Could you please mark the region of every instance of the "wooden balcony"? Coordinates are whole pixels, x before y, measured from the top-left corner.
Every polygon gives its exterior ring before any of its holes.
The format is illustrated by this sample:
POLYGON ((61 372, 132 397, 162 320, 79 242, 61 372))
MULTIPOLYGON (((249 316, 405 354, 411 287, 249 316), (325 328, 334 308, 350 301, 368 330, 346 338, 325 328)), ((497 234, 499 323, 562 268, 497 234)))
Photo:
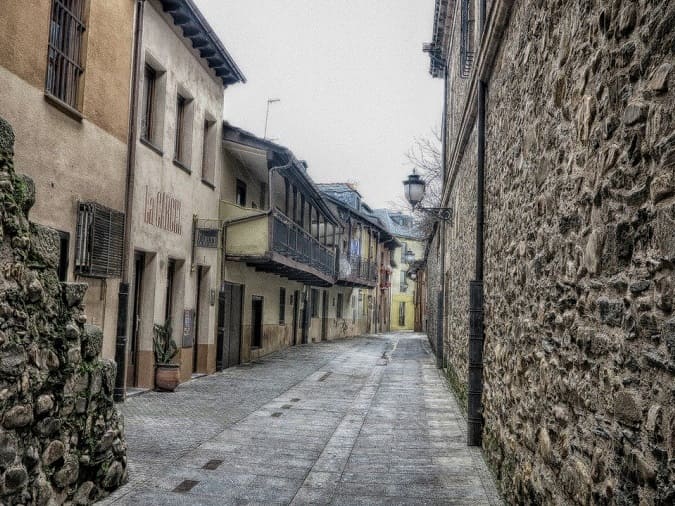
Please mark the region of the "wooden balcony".
POLYGON ((377 283, 377 265, 373 262, 363 259, 359 256, 355 256, 350 258, 344 258, 339 262, 340 266, 338 277, 337 284, 345 286, 360 287, 375 287, 377 283))
POLYGON ((221 214, 225 222, 225 260, 243 262, 259 271, 272 273, 313 286, 330 286, 335 284, 335 255, 333 249, 322 244, 310 234, 279 211, 266 212, 240 208, 232 204, 221 202, 221 214))

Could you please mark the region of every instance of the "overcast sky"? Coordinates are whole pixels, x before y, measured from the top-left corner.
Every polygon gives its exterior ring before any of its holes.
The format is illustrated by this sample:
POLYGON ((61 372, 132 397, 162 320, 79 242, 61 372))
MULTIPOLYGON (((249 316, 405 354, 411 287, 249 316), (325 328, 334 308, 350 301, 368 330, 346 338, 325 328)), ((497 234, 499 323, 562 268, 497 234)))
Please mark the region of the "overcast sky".
POLYGON ((233 85, 225 91, 225 120, 263 137, 267 98, 280 98, 281 102, 270 105, 267 136, 292 150, 298 158, 307 160, 311 177, 317 182, 355 182, 367 203, 376 208, 402 196, 402 181, 410 170, 404 156, 416 137, 430 136, 431 129, 440 125, 442 109, 442 79, 432 79, 428 72, 429 60, 421 45, 431 39, 433 20, 434 0, 196 0, 197 4, 247 78, 247 83, 233 85))

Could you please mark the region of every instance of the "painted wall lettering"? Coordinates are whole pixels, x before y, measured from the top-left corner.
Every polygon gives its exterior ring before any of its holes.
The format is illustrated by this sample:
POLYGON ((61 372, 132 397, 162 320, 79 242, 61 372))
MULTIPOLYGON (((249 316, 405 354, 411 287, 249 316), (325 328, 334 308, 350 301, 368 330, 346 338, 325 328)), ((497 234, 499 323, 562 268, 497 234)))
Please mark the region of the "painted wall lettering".
POLYGON ((177 234, 182 235, 181 214, 181 201, 172 194, 165 192, 151 192, 146 185, 144 221, 146 223, 177 234))

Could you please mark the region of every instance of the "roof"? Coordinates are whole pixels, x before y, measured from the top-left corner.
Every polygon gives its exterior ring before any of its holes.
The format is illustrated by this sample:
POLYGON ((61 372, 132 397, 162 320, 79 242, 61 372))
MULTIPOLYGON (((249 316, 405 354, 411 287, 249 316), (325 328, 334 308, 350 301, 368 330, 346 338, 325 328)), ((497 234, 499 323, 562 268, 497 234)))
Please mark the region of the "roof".
POLYGON ((432 36, 432 42, 423 45, 423 51, 429 53, 430 59, 430 73, 432 77, 439 78, 444 77, 446 65, 448 57, 449 40, 455 7, 455 0, 436 0, 435 5, 433 33, 432 36))
POLYGON ((323 194, 330 196, 357 211, 361 210, 361 202, 362 196, 351 183, 319 183, 317 186, 323 194))
POLYGON ((159 0, 163 10, 171 16, 175 25, 181 29, 185 38, 190 40, 194 49, 199 51, 201 57, 214 72, 216 76, 222 81, 224 87, 238 82, 245 83, 246 79, 224 46, 202 14, 192 0, 159 0))
POLYGON ((308 174, 306 161, 298 160, 290 149, 257 136, 250 132, 223 122, 222 141, 237 144, 267 152, 267 169, 270 170, 275 167, 289 171, 296 183, 300 183, 307 193, 312 196, 327 218, 336 225, 340 224, 339 220, 327 205, 320 190, 308 174))
POLYGON ((423 234, 415 225, 412 216, 399 212, 386 209, 377 209, 372 212, 384 225, 392 235, 413 240, 422 241, 426 240, 423 234), (397 221, 397 218, 403 218, 410 219, 411 225, 405 225, 397 221))

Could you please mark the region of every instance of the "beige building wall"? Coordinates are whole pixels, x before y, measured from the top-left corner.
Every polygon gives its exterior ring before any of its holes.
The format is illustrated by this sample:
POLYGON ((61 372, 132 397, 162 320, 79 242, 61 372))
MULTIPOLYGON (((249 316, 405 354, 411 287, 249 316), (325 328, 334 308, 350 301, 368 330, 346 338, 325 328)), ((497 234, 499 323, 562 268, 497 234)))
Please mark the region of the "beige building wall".
MULTIPOLYGON (((209 373, 215 371, 216 305, 219 271, 219 249, 193 248, 193 218, 212 221, 205 224, 210 228, 217 228, 219 198, 216 189, 219 185, 219 171, 213 170, 212 181, 202 181, 203 126, 206 119, 215 121, 209 136, 211 163, 218 168, 220 153, 219 144, 223 103, 223 85, 173 24, 172 19, 163 13, 155 1, 146 2, 142 53, 143 61, 159 72, 156 88, 156 108, 159 130, 154 147, 138 140, 133 207, 132 238, 133 250, 146 254, 146 266, 143 276, 136 384, 141 387, 152 387, 154 383, 153 323, 164 323, 167 300, 168 267, 171 260, 176 263, 171 317, 174 338, 181 350, 176 360, 181 363, 181 382, 189 379, 192 373, 193 347, 182 347, 184 310, 196 310, 198 294, 200 298, 199 331, 197 336, 198 372, 209 373), (190 99, 187 109, 186 136, 188 153, 184 167, 174 163, 178 93, 190 99), (201 294, 197 293, 198 267, 202 265, 201 294)), ((133 273, 133 255, 129 262, 133 273)))
POLYGON ((8 0, 2 2, 0 18, 0 115, 10 122, 16 133, 15 160, 17 171, 28 174, 36 183, 36 203, 31 211, 30 220, 70 234, 68 280, 86 281, 90 286, 85 299, 86 311, 90 322, 101 326, 104 331, 103 356, 114 358, 117 305, 118 279, 103 280, 77 277, 74 272, 77 207, 79 201, 91 200, 119 211, 124 211, 129 95, 134 9, 133 0, 115 0, 87 2, 86 27, 82 62, 85 68, 80 83, 79 115, 65 113, 44 97, 52 1, 47 0, 31 1, 8 0))

